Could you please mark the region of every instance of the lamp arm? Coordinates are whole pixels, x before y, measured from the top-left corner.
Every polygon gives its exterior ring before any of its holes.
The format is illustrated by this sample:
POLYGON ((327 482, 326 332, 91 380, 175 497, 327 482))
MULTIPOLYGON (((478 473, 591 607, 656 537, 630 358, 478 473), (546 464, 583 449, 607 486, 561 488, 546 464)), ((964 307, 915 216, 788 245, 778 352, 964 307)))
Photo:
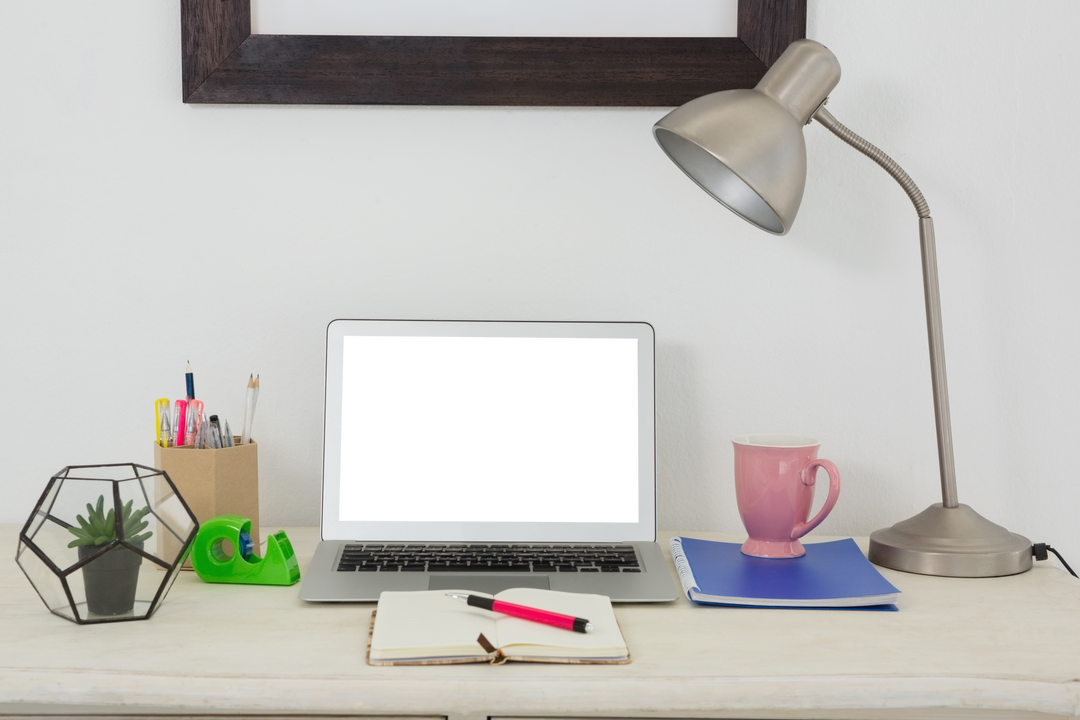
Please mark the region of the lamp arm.
POLYGON ((946 373, 934 229, 928 206, 921 192, 905 171, 884 152, 843 125, 822 105, 811 117, 842 140, 877 163, 899 183, 912 202, 919 216, 923 278, 937 438, 939 466, 943 507, 956 508, 958 503, 946 373))
POLYGON ((852 131, 841 123, 822 105, 810 119, 817 121, 842 140, 877 163, 899 183, 911 200, 920 218, 930 218, 929 208, 920 190, 907 173, 893 160, 889 156, 874 145, 852 131))

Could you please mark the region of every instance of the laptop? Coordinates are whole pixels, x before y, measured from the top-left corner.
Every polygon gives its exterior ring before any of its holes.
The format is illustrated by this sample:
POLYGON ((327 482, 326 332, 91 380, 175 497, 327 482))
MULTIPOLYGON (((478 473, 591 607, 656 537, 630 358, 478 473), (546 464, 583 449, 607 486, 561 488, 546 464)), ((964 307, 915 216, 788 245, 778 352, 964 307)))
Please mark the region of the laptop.
POLYGON ((459 589, 491 593, 516 586, 601 594, 622 602, 673 601, 679 594, 656 541, 654 434, 654 334, 648 323, 336 320, 327 326, 326 349, 321 540, 303 580, 299 598, 315 602, 376 601, 382 591, 459 589))

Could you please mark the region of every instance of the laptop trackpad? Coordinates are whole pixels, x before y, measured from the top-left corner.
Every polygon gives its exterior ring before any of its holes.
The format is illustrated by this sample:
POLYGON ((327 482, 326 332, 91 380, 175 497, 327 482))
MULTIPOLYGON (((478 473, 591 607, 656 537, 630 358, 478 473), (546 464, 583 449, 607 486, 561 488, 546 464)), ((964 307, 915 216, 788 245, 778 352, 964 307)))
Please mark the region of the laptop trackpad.
POLYGON ((544 575, 480 575, 446 574, 439 573, 430 575, 429 590, 447 590, 454 589, 481 592, 492 595, 510 588, 521 587, 544 589, 550 589, 549 578, 544 575))

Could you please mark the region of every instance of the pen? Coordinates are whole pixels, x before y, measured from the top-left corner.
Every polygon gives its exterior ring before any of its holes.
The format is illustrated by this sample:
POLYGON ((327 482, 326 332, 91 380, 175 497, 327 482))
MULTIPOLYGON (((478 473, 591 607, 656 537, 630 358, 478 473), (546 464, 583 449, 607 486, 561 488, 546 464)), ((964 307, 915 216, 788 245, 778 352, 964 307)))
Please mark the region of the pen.
POLYGON ((155 427, 157 443, 162 447, 168 447, 168 430, 169 400, 166 398, 160 398, 155 401, 155 427))
POLYGON ((222 435, 218 415, 210 415, 209 420, 209 434, 208 443, 211 448, 216 449, 220 449, 224 447, 222 443, 222 435))
POLYGON ((166 448, 170 447, 171 433, 172 433, 169 412, 167 406, 161 415, 160 426, 159 430, 160 442, 161 447, 166 448))
POLYGON ((178 399, 175 403, 177 417, 174 431, 175 435, 174 445, 178 447, 186 444, 187 422, 187 402, 182 399, 178 399))
POLYGON ((446 593, 446 595, 466 603, 471 606, 565 629, 586 634, 594 628, 593 624, 585 619, 544 610, 465 593, 446 593))
POLYGON ((194 445, 198 427, 200 423, 203 410, 203 404, 201 400, 189 399, 187 403, 187 416, 185 445, 194 445))

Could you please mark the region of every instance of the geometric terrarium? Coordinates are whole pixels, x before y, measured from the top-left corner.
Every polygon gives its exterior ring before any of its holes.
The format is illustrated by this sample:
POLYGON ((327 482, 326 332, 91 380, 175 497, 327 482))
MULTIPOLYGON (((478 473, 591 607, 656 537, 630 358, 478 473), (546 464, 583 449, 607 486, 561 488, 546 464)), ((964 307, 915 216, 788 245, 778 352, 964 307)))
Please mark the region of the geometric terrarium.
POLYGON ((185 556, 199 528, 197 520, 164 471, 132 463, 66 467, 51 478, 19 537, 16 561, 50 611, 80 624, 146 619, 155 612, 175 580, 185 556))

